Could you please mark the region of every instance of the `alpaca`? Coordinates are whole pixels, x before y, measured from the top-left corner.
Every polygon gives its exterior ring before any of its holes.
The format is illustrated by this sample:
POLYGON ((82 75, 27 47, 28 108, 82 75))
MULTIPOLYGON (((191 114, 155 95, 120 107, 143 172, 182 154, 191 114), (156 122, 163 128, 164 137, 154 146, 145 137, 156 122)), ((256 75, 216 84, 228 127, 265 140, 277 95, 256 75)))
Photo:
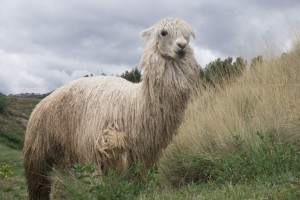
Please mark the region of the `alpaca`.
POLYGON ((71 168, 75 163, 88 163, 93 162, 99 168, 99 172, 104 175, 110 170, 115 170, 120 174, 124 174, 134 163, 143 162, 142 174, 146 173, 158 160, 162 151, 171 141, 183 119, 184 112, 191 95, 196 91, 199 74, 199 66, 196 61, 189 43, 191 36, 196 37, 190 25, 181 19, 166 18, 160 21, 152 27, 144 31, 140 35, 147 43, 139 65, 143 72, 142 82, 134 84, 118 77, 90 77, 73 81, 58 89, 39 103, 31 114, 25 136, 24 151, 23 149, 25 171, 30 199, 49 199, 51 185, 48 177, 52 167, 63 170, 71 168))

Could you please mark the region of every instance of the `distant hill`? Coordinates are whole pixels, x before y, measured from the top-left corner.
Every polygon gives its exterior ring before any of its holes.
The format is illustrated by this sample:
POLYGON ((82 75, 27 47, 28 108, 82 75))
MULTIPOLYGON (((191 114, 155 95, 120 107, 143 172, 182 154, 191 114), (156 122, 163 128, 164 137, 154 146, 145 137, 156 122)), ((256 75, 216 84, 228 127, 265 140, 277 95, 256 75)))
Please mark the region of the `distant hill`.
POLYGON ((27 122, 34 107, 39 103, 41 99, 36 96, 34 98, 30 98, 27 95, 26 98, 19 98, 12 96, 7 97, 7 103, 8 101, 7 107, 3 113, 0 113, 0 143, 15 149, 22 149, 23 145, 25 129, 26 129, 27 122))
POLYGON ((52 93, 50 92, 45 94, 33 93, 27 93, 13 94, 7 95, 10 97, 26 98, 35 98, 42 99, 49 95, 50 94, 52 93))

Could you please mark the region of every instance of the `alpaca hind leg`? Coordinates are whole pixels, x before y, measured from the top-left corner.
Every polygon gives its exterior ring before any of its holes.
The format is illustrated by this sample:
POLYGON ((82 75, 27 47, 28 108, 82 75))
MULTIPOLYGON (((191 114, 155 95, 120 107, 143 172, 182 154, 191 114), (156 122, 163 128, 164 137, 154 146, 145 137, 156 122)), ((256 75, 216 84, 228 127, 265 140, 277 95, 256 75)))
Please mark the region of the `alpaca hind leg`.
POLYGON ((29 197, 30 200, 49 200, 50 198, 51 183, 48 176, 49 168, 46 163, 39 163, 35 162, 34 165, 30 164, 25 161, 24 164, 25 170, 25 174, 27 182, 29 197))
POLYGON ((64 192, 63 193, 65 185, 61 182, 63 180, 55 179, 53 182, 51 189, 51 196, 50 194, 51 199, 59 200, 60 199, 65 199, 64 192))

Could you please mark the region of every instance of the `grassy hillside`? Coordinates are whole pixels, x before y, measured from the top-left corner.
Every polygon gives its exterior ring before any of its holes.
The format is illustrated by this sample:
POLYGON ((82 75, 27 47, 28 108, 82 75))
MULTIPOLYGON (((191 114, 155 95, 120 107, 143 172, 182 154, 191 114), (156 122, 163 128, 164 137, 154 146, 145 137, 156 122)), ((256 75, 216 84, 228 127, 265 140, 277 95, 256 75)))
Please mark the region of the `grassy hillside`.
POLYGON ((283 155, 276 155, 283 148, 292 148, 288 151, 295 151, 295 157, 299 160, 300 134, 300 47, 298 46, 292 53, 286 55, 282 58, 271 60, 248 70, 241 79, 225 88, 213 90, 203 91, 196 100, 192 103, 188 109, 186 122, 181 126, 180 133, 173 144, 168 148, 161 162, 162 168, 169 180, 175 185, 191 181, 205 181, 217 178, 212 170, 221 170, 221 168, 214 169, 214 164, 226 164, 226 159, 231 160, 240 153, 244 153, 245 160, 250 166, 253 162, 250 154, 256 155, 268 153, 265 159, 283 155), (208 174, 203 174, 204 170, 208 174))
POLYGON ((35 106, 40 100, 38 99, 16 98, 6 97, 7 106, 2 114, 0 112, 0 144, 3 144, 14 149, 21 150, 23 146, 24 136, 25 131, 27 122, 32 111, 35 106))
POLYGON ((26 199, 27 195, 25 182, 24 177, 24 171, 22 165, 21 149, 23 148, 24 135, 27 121, 32 111, 35 106, 40 100, 36 99, 14 98, 6 97, 5 100, 7 103, 3 112, 0 113, 0 199, 6 200, 7 199, 11 200, 14 199, 26 199))
POLYGON ((17 199, 21 200, 26 199, 27 195, 27 191, 25 183, 25 177, 21 159, 21 151, 19 150, 13 149, 5 145, 1 144, 0 145, 0 199, 3 200, 13 200, 17 199))
POLYGON ((300 45, 297 44, 292 52, 282 57, 265 62, 250 69, 236 82, 224 88, 202 91, 195 101, 189 106, 185 123, 181 126, 180 133, 175 139, 174 143, 167 148, 160 162, 161 173, 167 182, 176 187, 193 183, 204 184, 210 183, 221 184, 221 191, 230 186, 233 193, 245 194, 238 189, 250 185, 243 192, 249 190, 249 194, 242 198, 255 199, 263 198, 270 199, 300 199, 300 65, 300 45), (268 195, 256 195, 262 189, 255 189, 254 185, 259 185, 268 195), (284 189, 278 194, 276 188, 284 189), (290 185, 290 191, 286 186, 290 185))

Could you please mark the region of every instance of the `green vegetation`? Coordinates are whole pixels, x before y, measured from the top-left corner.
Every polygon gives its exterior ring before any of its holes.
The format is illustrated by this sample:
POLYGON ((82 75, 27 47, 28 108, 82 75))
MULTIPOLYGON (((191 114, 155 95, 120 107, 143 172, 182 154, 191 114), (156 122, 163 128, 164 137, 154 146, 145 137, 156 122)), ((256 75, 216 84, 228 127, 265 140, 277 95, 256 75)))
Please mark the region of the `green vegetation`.
POLYGON ((3 113, 7 107, 7 97, 1 93, 0 94, 0 113, 3 113))
POLYGON ((20 150, 16 150, 6 146, 7 145, 0 144, 0 199, 7 200, 22 200, 27 198, 27 192, 25 182, 25 177, 23 168, 21 160, 21 152, 20 150), (3 177, 1 173, 5 175, 3 177))
POLYGON ((3 178, 7 178, 11 176, 12 174, 13 176, 12 167, 13 166, 6 164, 2 164, 4 165, 0 166, 0 179, 3 178))
POLYGON ((137 67, 136 67, 134 68, 133 68, 130 72, 126 70, 120 77, 121 77, 131 82, 135 83, 139 83, 141 80, 141 76, 142 76, 140 71, 139 71, 137 67))
POLYGON ((40 100, 40 99, 15 98, 9 97, 5 97, 6 105, 5 111, 2 113, 0 113, 0 144, 4 144, 11 148, 21 150, 23 146, 25 129, 30 115, 32 111, 35 106, 40 100))
POLYGON ((246 60, 240 57, 236 58, 236 60, 234 63, 232 58, 230 57, 229 57, 223 60, 219 58, 214 61, 209 63, 204 69, 201 69, 200 73, 200 77, 203 81, 204 87, 206 88, 207 86, 212 87, 214 87, 222 85, 227 85, 224 83, 234 81, 238 77, 240 77, 246 68, 247 64, 246 60))
POLYGON ((258 56, 252 59, 251 62, 251 67, 255 67, 261 65, 263 62, 263 58, 260 54, 260 56, 258 56))
POLYGON ((129 200, 137 198, 141 192, 145 191, 149 192, 154 190, 158 185, 157 174, 157 168, 153 168, 149 173, 146 180, 141 180, 138 175, 140 171, 142 165, 139 163, 126 173, 120 176, 114 171, 109 172, 107 176, 102 176, 97 173, 95 168, 93 164, 83 165, 79 164, 75 166, 71 173, 65 175, 57 171, 55 171, 52 177, 55 184, 60 186, 59 190, 54 187, 55 197, 59 196, 65 199, 99 199, 103 200, 118 199, 127 199, 129 200), (62 193, 56 192, 56 190, 63 191, 62 193))
POLYGON ((188 199, 203 200, 246 200, 250 199, 257 200, 296 200, 300 198, 299 183, 288 183, 283 180, 276 183, 272 183, 266 179, 264 182, 248 182, 241 184, 233 185, 230 183, 222 184, 222 185, 211 182, 203 184, 196 184, 192 183, 188 185, 177 188, 166 188, 162 190, 158 191, 154 193, 145 193, 139 196, 139 200, 184 200, 188 199))
POLYGON ((201 156, 180 155, 180 148, 172 156, 172 161, 165 163, 169 168, 163 167, 163 171, 166 178, 170 181, 172 185, 177 186, 193 183, 201 183, 212 182, 220 184, 229 183, 234 185, 251 181, 252 182, 263 180, 265 180, 271 177, 276 179, 280 176, 291 178, 300 181, 300 151, 296 148, 300 141, 295 141, 287 146, 285 142, 279 140, 272 134, 266 134, 257 132, 257 136, 260 140, 254 145, 248 143, 238 135, 234 137, 230 144, 232 149, 230 153, 218 154, 211 153, 211 155, 201 156), (180 157, 186 157, 186 160, 181 160, 180 157))
MULTIPOLYGON (((200 78, 202 81, 205 87, 215 87, 218 85, 225 85, 225 82, 230 82, 235 81, 237 77, 241 76, 244 70, 246 69, 247 63, 243 58, 239 57, 233 62, 233 58, 229 57, 223 60, 219 58, 214 61, 213 61, 206 65, 205 69, 200 68, 200 78)), ((138 68, 136 67, 131 70, 132 71, 127 71, 127 70, 119 77, 121 77, 131 82, 135 83, 139 83, 141 80, 142 75, 138 68)), ((262 61, 262 56, 256 58, 255 59, 254 57, 253 62, 258 63, 256 59, 261 58, 262 61)), ((251 65, 253 65, 252 62, 251 65)))
POLYGON ((0 199, 6 200, 7 199, 18 199, 22 200, 27 198, 27 192, 25 182, 24 172, 21 159, 21 150, 23 146, 24 136, 27 121, 32 111, 35 106, 40 100, 36 99, 26 99, 7 97, 5 95, 5 107, 4 111, 0 115, 0 199))

